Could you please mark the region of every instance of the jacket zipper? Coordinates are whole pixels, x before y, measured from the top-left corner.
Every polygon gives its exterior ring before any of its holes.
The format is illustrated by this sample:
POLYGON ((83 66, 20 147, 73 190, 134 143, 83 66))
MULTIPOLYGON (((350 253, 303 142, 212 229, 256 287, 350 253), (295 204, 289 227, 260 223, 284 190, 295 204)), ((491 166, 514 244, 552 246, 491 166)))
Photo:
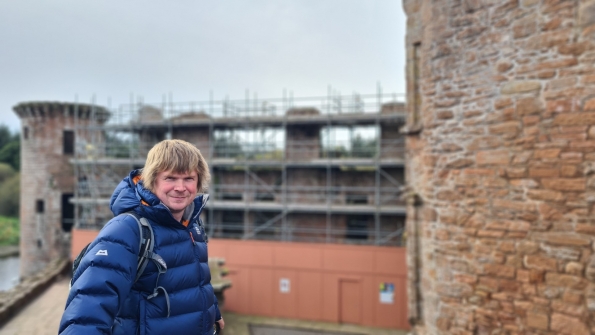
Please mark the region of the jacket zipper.
MULTIPOLYGON (((196 213, 196 215, 190 219, 190 223, 192 220, 196 220, 198 216, 202 211, 202 210, 206 205, 207 202, 209 198, 209 195, 207 194, 203 194, 202 197, 203 197, 201 206, 200 207, 196 213)), ((173 215, 170 210, 161 200, 160 203, 169 213, 172 218, 173 218, 173 215)))

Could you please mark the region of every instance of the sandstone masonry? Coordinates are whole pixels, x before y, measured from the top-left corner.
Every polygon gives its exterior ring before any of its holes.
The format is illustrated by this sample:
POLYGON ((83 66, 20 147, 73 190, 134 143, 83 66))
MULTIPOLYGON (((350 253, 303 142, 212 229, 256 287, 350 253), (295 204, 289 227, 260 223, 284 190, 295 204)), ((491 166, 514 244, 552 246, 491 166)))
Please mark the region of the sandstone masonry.
POLYGON ((595 334, 595 328, 595 141, 595 1, 521 0, 496 1, 492 0, 403 0, 407 17, 407 53, 408 125, 402 130, 407 133, 407 182, 410 192, 408 209, 409 305, 410 321, 418 334, 595 334))

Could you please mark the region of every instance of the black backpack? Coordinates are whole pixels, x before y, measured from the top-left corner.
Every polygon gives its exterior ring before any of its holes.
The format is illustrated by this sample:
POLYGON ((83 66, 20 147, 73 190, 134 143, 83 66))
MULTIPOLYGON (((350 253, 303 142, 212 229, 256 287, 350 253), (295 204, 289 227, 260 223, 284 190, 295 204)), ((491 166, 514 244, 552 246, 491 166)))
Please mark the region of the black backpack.
MULTIPOLYGON (((153 230, 150 223, 146 219, 131 211, 119 215, 129 215, 135 218, 141 232, 140 241, 140 247, 138 255, 137 273, 133 284, 137 282, 151 259, 155 260, 160 263, 164 260, 158 255, 153 253, 154 241, 154 237, 153 230)), ((87 252, 87 250, 91 243, 89 243, 82 249, 73 262, 72 271, 72 277, 79 266, 82 259, 87 252)), ((74 282, 74 278, 71 278, 70 287, 74 282)), ((165 262, 162 265, 166 268, 165 262)))

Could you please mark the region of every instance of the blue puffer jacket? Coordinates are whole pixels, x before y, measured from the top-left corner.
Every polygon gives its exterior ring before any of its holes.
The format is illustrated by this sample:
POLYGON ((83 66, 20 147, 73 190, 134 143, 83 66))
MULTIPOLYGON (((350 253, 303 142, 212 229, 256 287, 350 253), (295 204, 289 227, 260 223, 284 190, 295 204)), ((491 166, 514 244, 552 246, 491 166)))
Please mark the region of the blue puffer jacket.
POLYGON ((118 185, 111 198, 111 208, 116 217, 108 222, 90 246, 73 276, 74 282, 69 294, 59 329, 60 334, 148 334, 212 334, 212 324, 221 317, 210 279, 205 231, 200 222, 199 215, 207 200, 208 196, 198 196, 184 214, 184 219, 189 220, 187 227, 174 219, 170 212, 153 193, 144 188, 139 178, 139 171, 134 171, 118 185), (148 219, 154 229, 155 241, 154 252, 163 258, 167 266, 167 271, 160 275, 155 262, 149 262, 141 277, 134 285, 141 233, 134 218, 128 215, 118 215, 129 211, 133 211, 148 219))

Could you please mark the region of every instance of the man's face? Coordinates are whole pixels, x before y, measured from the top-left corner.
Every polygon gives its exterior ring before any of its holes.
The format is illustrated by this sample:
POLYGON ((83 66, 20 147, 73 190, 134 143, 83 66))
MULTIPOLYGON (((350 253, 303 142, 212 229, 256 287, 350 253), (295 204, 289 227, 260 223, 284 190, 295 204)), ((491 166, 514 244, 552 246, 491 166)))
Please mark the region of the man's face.
POLYGON ((175 173, 171 171, 165 171, 157 174, 154 184, 154 193, 170 210, 175 218, 180 221, 183 215, 184 209, 195 199, 197 192, 197 186, 198 176, 196 171, 183 173, 175 173))

